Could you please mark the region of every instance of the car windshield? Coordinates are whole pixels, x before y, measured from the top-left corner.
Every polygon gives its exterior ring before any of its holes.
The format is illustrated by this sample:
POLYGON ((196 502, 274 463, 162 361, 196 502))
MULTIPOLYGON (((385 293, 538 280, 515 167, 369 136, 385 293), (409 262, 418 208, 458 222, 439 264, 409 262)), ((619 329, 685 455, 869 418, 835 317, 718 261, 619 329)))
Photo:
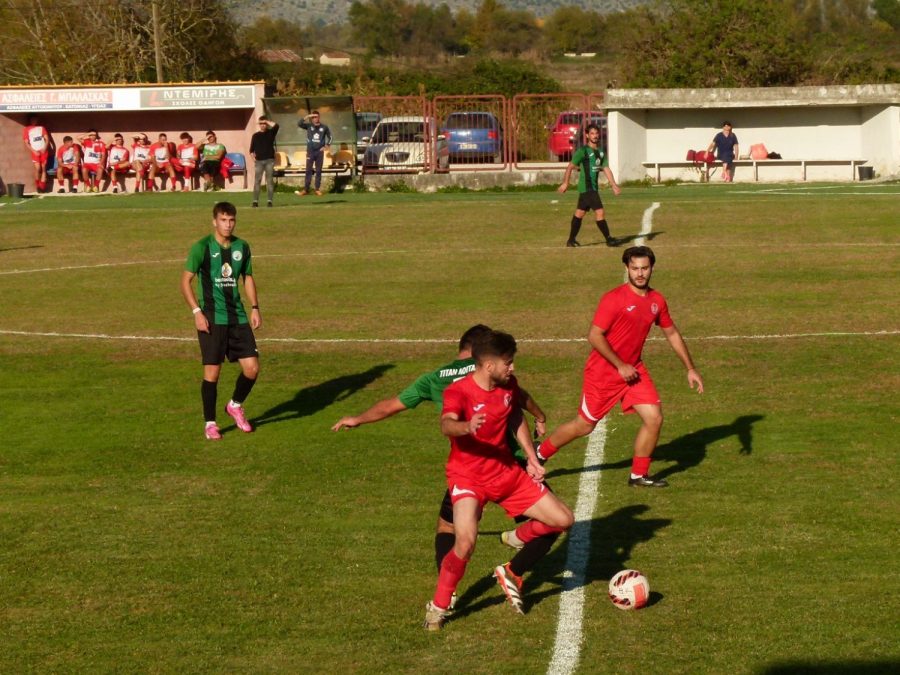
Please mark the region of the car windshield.
POLYGON ((360 134, 370 134, 377 125, 380 118, 380 115, 372 113, 361 113, 356 115, 356 120, 357 132, 360 134))
POLYGON ((445 127, 448 129, 491 129, 496 128, 497 124, 492 115, 481 113, 459 113, 448 116, 445 127))
POLYGON ((424 123, 411 121, 409 122, 381 122, 376 129, 371 142, 377 144, 405 142, 425 142, 424 123))

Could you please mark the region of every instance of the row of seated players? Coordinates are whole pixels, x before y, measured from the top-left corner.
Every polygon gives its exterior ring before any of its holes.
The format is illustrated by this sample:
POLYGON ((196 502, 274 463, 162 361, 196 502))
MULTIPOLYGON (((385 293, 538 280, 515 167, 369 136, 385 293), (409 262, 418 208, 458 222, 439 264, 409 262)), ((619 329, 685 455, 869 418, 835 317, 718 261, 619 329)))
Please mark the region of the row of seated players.
POLYGON ((164 190, 166 177, 170 179, 171 191, 178 190, 178 177, 182 178, 182 191, 190 191, 195 173, 204 178, 204 190, 216 189, 215 176, 220 174, 224 180, 229 177, 230 161, 225 157, 226 147, 217 142, 215 132, 207 131, 205 143, 196 145, 188 132, 180 133, 180 144, 176 146, 164 133, 160 133, 156 142, 151 144, 146 133, 134 135, 131 149, 125 147, 123 134, 115 133, 112 145, 107 145, 95 130, 90 130, 77 144, 71 136, 64 137, 62 146, 56 150, 58 193, 64 193, 66 178, 72 179, 69 192, 77 192, 79 177, 84 180, 85 192, 99 192, 106 176, 110 179, 113 193, 125 192, 124 178, 132 171, 136 177, 135 192, 142 191, 164 190), (156 185, 156 177, 161 177, 160 186, 156 185))

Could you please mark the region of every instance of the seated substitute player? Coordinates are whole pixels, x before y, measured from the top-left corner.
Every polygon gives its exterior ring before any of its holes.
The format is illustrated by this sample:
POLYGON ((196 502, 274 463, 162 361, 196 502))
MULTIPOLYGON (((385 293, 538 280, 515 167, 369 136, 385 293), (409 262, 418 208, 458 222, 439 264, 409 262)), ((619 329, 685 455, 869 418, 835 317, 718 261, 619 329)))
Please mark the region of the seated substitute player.
POLYGON ((179 137, 181 142, 177 147, 176 152, 176 156, 172 158, 172 163, 175 168, 176 172, 181 173, 183 177, 183 186, 182 191, 191 191, 193 173, 196 169, 199 156, 198 149, 189 133, 183 131, 179 137))
POLYGON ((99 192, 99 186, 103 182, 108 148, 95 129, 91 129, 82 140, 83 157, 82 172, 85 188, 85 192, 99 192))
MULTIPOLYGON (((511 335, 495 330, 472 345, 476 366, 473 373, 451 384, 444 392, 441 425, 442 433, 450 438, 451 450, 446 467, 447 482, 453 504, 453 517, 456 536, 455 544, 443 559, 434 597, 426 606, 425 630, 435 631, 440 629, 450 614, 450 600, 464 574, 476 542, 479 520, 484 506, 489 500, 503 507, 511 517, 526 515, 529 519, 515 530, 516 541, 526 543, 538 537, 565 532, 575 521, 571 510, 543 484, 544 469, 537 457, 520 407, 521 393, 513 373, 516 342, 511 335), (511 424, 516 430, 516 436, 527 457, 527 471, 516 462, 505 439, 511 424)), ((514 609, 522 613, 519 584, 506 575, 508 565, 499 565, 494 572, 514 609)))
POLYGON ((130 152, 124 145, 124 137, 120 132, 114 135, 113 145, 109 147, 108 156, 108 169, 111 180, 113 194, 120 192, 120 185, 119 181, 121 178, 121 191, 126 192, 124 178, 131 169, 130 152))
POLYGON ((157 142, 150 146, 150 152, 151 163, 150 172, 150 182, 152 187, 155 188, 155 179, 157 175, 162 175, 162 180, 159 190, 165 191, 165 176, 168 175, 171 182, 170 191, 176 191, 176 179, 174 166, 171 161, 174 155, 174 145, 168 141, 166 133, 160 133, 157 142))
POLYGON ((59 187, 58 192, 61 194, 65 192, 65 180, 68 176, 71 180, 70 193, 77 193, 78 189, 81 160, 81 147, 75 143, 73 137, 67 135, 63 139, 63 145, 58 148, 57 153, 57 179, 59 187))
POLYGON ((216 135, 211 129, 206 134, 206 140, 201 149, 201 161, 199 170, 204 180, 204 191, 218 189, 215 180, 215 176, 221 172, 221 163, 226 153, 226 149, 224 145, 218 142, 216 135))
POLYGON ((238 361, 241 367, 231 399, 224 409, 240 430, 246 433, 254 431, 245 416, 243 404, 253 388, 259 373, 258 352, 253 332, 262 325, 256 287, 253 277, 250 245, 233 234, 236 224, 236 207, 228 202, 219 202, 213 208, 213 233, 196 242, 190 250, 181 281, 181 292, 192 311, 200 345, 203 367, 201 395, 205 420, 205 437, 210 440, 220 440, 222 436, 216 422, 217 385, 222 364, 225 358, 232 362, 238 361), (238 278, 243 278, 244 289, 252 309, 248 315, 242 301, 238 285, 238 278), (202 303, 198 303, 192 284, 194 277, 199 277, 202 303))
POLYGON ((544 461, 574 439, 588 435, 596 425, 618 402, 624 413, 636 412, 642 421, 635 440, 629 485, 643 487, 668 487, 666 480, 649 476, 652 453, 656 446, 663 421, 659 394, 642 360, 642 350, 652 325, 658 325, 686 369, 688 385, 703 394, 703 381, 692 360, 687 347, 671 317, 664 297, 649 285, 656 256, 648 246, 635 246, 625 250, 621 259, 626 267, 628 282, 602 295, 587 336, 592 349, 584 368, 582 399, 578 416, 554 430, 537 448, 538 457, 544 461))
POLYGON ((136 178, 135 187, 135 192, 152 190, 148 181, 149 171, 152 163, 150 151, 150 144, 149 139, 146 133, 141 133, 133 136, 134 143, 132 147, 132 167, 135 173, 136 178))
POLYGON ((23 141, 30 154, 33 167, 34 180, 37 192, 43 192, 47 186, 47 173, 46 168, 51 146, 49 134, 46 128, 40 124, 37 116, 31 115, 28 120, 28 124, 23 128, 23 141))
POLYGON ((576 238, 580 230, 583 218, 588 210, 594 210, 598 228, 604 236, 607 246, 615 246, 619 242, 611 237, 599 191, 598 175, 601 171, 605 174, 615 195, 619 195, 621 191, 608 164, 608 157, 604 149, 599 144, 601 133, 597 125, 589 124, 586 129, 586 143, 575 151, 569 164, 567 165, 564 178, 557 191, 562 194, 567 191, 572 172, 580 169, 578 181, 579 197, 576 209, 570 224, 570 232, 566 247, 576 247, 581 246, 576 238))
MULTIPOLYGON (((486 326, 479 324, 468 329, 460 338, 457 359, 433 371, 420 376, 397 396, 381 400, 359 415, 342 417, 331 430, 351 429, 361 425, 375 422, 416 407, 425 400, 441 405, 444 391, 451 383, 474 371, 475 363, 472 353, 472 344, 492 331, 486 326)), ((447 490, 440 507, 434 543, 436 567, 439 571, 444 557, 454 545, 453 510, 449 489, 447 490)), ((519 579, 551 547, 557 537, 531 541, 526 550, 516 554, 509 564, 513 574, 519 579)), ((522 388, 522 407, 534 416, 537 435, 544 435, 546 417, 537 402, 522 388)), ((518 462, 524 467, 527 459, 515 439, 514 429, 507 432, 507 441, 518 462)), ((517 548, 524 548, 520 545, 509 544, 517 548)))

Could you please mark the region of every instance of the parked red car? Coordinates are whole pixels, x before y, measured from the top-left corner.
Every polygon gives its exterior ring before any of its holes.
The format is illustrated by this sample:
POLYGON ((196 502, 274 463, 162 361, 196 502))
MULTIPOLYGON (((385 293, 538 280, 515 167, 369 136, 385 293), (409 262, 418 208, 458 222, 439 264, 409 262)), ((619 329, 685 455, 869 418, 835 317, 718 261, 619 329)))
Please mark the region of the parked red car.
POLYGON ((584 129, 590 124, 596 124, 601 129, 600 147, 605 149, 607 145, 607 121, 604 114, 594 111, 564 111, 559 114, 555 122, 547 126, 549 131, 548 142, 549 160, 554 161, 569 161, 575 149, 584 143, 584 129))

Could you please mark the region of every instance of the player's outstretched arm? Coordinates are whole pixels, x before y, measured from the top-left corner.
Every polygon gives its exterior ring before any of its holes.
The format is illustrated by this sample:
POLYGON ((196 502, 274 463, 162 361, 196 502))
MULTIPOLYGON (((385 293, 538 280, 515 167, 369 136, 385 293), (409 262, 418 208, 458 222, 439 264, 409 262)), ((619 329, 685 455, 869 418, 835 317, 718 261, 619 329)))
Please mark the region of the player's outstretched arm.
POLYGON ((614 194, 614 195, 618 196, 621 192, 621 190, 615 179, 612 171, 609 167, 605 167, 603 170, 606 177, 614 194))
POLYGON ((250 325, 255 330, 261 327, 261 316, 259 308, 258 294, 256 285, 253 276, 248 274, 244 276, 244 289, 251 307, 250 318, 250 325))
POLYGON ((672 326, 662 329, 668 341, 675 352, 686 368, 688 381, 691 388, 697 387, 697 392, 702 394, 704 390, 702 378, 694 365, 687 346, 674 323, 672 326))
POLYGON ((359 415, 342 417, 331 429, 335 432, 345 428, 351 429, 363 424, 376 422, 408 409, 397 396, 390 398, 381 400, 359 415))

